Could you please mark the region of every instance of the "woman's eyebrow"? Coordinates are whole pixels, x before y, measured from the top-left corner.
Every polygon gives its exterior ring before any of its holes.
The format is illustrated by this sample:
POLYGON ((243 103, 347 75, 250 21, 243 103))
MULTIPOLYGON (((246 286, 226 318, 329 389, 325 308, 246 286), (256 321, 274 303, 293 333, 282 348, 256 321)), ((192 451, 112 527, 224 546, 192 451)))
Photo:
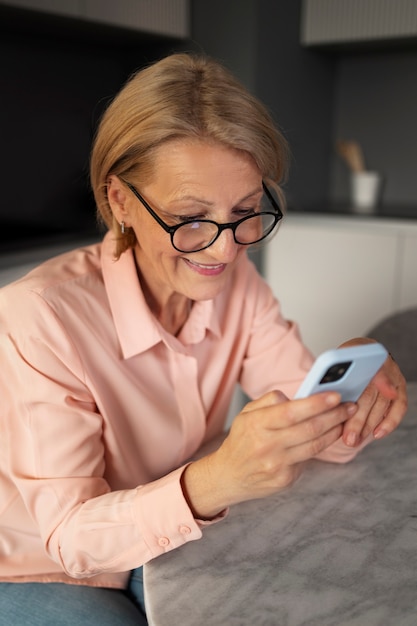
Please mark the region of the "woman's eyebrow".
POLYGON ((261 187, 263 186, 259 187, 255 190, 246 195, 246 196, 239 201, 239 203, 243 202, 255 196, 263 193, 263 188, 261 187))
POLYGON ((186 195, 175 198, 172 202, 174 203, 179 202, 191 202, 201 204, 209 207, 213 207, 214 206, 214 202, 205 199, 200 197, 195 196, 190 194, 191 195, 186 195))
MULTIPOLYGON (((208 207, 214 207, 215 203, 206 199, 189 194, 176 198, 173 202, 191 201, 208 207)), ((241 203, 263 192, 262 186, 250 192, 242 198, 236 202, 234 206, 238 206, 241 203)))

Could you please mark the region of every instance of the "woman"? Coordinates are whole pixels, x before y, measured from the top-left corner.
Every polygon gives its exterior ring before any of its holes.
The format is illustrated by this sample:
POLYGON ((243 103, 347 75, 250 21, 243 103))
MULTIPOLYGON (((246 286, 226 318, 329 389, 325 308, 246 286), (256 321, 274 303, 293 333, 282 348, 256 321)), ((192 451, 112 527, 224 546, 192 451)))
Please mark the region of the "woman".
POLYGON ((77 624, 88 618, 89 624, 139 623, 141 564, 200 536, 206 525, 221 522, 229 507, 245 500, 264 497, 290 485, 300 473, 304 461, 314 456, 332 462, 348 461, 369 441, 392 433, 406 411, 405 380, 390 358, 357 403, 341 404, 338 393, 322 393, 303 400, 289 400, 313 361, 301 340, 296 325, 283 319, 273 295, 247 257, 247 248, 272 234, 281 218, 282 194, 279 188, 287 167, 287 145, 263 107, 215 61, 177 53, 136 74, 110 105, 100 124, 92 151, 91 178, 98 210, 109 230, 102 243, 54 258, 1 292, 0 307, 2 376, 0 384, 2 401, 1 508, 0 612, 9 624, 26 624, 29 611, 32 623, 77 624), (235 419, 229 434, 218 450, 196 462, 186 462, 200 446, 223 430, 234 388, 238 380, 252 400, 235 419))

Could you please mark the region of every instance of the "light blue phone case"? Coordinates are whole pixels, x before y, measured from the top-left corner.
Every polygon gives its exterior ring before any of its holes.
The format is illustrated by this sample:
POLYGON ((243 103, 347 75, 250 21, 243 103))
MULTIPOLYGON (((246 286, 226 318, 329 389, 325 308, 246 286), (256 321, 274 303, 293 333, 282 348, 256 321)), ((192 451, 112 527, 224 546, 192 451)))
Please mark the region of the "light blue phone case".
POLYGON ((340 393, 343 401, 356 401, 388 356, 387 350, 379 343, 367 344, 330 350, 323 353, 318 357, 297 392, 294 398, 303 398, 318 392, 334 390, 340 393), (332 382, 322 382, 323 378, 329 370, 329 368, 340 366, 340 371, 345 370, 341 378, 332 382))

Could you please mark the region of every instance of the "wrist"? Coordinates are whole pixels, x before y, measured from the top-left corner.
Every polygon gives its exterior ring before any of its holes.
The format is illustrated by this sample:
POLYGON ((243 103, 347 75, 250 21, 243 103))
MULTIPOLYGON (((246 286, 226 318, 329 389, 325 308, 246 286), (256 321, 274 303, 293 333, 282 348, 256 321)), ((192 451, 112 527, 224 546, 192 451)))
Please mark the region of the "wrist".
POLYGON ((181 485, 184 497, 195 519, 203 520, 207 521, 219 516, 230 504, 221 494, 221 490, 220 486, 213 476, 211 465, 211 454, 210 457, 204 457, 187 465, 184 470, 181 477, 181 485))

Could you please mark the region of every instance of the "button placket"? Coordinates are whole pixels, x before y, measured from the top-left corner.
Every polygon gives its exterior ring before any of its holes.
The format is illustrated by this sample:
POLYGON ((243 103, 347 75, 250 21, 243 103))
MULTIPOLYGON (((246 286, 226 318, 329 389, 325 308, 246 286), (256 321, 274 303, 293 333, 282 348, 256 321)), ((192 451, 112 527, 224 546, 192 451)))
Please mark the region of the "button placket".
POLYGON ((182 424, 184 438, 182 455, 184 460, 192 455, 199 446, 204 438, 206 423, 205 416, 205 412, 199 390, 197 362, 195 357, 175 352, 171 352, 171 364, 172 378, 174 385, 175 395, 182 424))

